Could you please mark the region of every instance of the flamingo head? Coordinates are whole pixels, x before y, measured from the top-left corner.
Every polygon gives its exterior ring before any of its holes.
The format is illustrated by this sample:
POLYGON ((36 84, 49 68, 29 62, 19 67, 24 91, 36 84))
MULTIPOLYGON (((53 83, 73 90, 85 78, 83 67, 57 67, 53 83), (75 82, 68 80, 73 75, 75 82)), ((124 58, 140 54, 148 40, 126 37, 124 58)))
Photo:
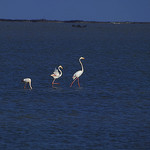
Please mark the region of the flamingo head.
POLYGON ((63 68, 60 64, 59 68, 63 69, 63 68))
POLYGON ((80 59, 86 59, 84 57, 80 57, 80 59))

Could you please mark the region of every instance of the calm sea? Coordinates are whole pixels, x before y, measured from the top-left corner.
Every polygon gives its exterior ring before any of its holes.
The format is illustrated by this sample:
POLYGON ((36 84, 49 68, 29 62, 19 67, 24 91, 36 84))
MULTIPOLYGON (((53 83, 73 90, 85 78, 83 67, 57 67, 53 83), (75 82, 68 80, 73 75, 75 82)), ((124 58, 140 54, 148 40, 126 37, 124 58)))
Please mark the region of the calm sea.
POLYGON ((13 22, 0 22, 0 149, 3 150, 150 150, 150 25, 132 24, 87 24, 87 28, 78 28, 72 27, 72 24, 66 23, 45 23, 13 22), (78 86, 76 81, 72 88, 69 87, 72 81, 72 75, 81 68, 78 60, 82 55, 86 60, 82 60, 84 68, 84 72, 80 79, 80 89, 78 86), (53 88, 51 85, 52 79, 50 75, 58 65, 63 65, 63 76, 55 81, 61 83, 53 88), (32 78, 32 90, 24 89, 24 85, 21 80, 28 77, 32 78))

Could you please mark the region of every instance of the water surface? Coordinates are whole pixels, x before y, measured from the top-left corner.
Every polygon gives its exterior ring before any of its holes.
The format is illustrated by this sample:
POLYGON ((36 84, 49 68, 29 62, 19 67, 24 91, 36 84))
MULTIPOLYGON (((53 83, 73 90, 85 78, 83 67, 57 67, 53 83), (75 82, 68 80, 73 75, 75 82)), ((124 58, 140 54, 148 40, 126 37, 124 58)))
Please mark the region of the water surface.
POLYGON ((145 150, 150 149, 150 72, 150 25, 130 24, 112 25, 114 24, 87 24, 87 28, 72 28, 72 24, 66 23, 44 23, 0 22, 0 69, 1 73, 0 92, 0 148, 4 150, 59 150, 57 149, 66 150, 78 149, 85 150, 145 150), (72 81, 72 75, 81 68, 78 59, 82 56, 86 58, 83 60, 84 72, 80 79, 80 89, 78 86, 76 81, 72 88, 69 87, 72 81), (55 80, 61 84, 52 88, 51 84, 52 79, 49 75, 53 72, 55 67, 63 65, 63 75, 59 80, 55 80), (21 80, 29 76, 32 80, 32 90, 24 89, 21 80))

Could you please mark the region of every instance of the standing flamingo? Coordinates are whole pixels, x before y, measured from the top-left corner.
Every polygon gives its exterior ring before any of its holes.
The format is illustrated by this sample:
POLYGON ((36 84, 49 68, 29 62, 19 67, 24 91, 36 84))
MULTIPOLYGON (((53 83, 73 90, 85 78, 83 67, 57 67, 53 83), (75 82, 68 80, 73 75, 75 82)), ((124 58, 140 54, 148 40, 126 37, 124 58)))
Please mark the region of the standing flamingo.
POLYGON ((27 82, 28 83, 30 87, 31 90, 32 88, 31 83, 31 79, 30 78, 26 78, 21 81, 25 83, 24 88, 25 90, 26 87, 27 82))
POLYGON ((53 85, 54 84, 60 84, 58 83, 54 83, 56 79, 61 77, 62 75, 62 70, 61 72, 60 67, 62 69, 64 68, 60 65, 57 70, 56 67, 53 73, 54 74, 49 75, 52 76, 54 78, 52 82, 52 87, 53 85), (59 70, 59 71, 58 72, 58 70, 59 70))
POLYGON ((73 77, 73 81, 70 86, 71 88, 73 84, 78 78, 78 86, 80 87, 79 81, 79 77, 83 74, 84 70, 83 65, 81 61, 81 59, 86 59, 84 57, 80 57, 79 60, 79 61, 81 65, 82 70, 77 71, 73 76, 72 79, 73 77))

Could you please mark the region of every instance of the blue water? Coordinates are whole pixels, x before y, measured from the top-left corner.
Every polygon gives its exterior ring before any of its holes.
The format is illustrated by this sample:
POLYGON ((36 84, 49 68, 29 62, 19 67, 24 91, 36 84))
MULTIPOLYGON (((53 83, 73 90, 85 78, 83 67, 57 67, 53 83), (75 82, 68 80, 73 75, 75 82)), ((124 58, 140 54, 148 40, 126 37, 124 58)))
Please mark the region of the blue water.
POLYGON ((119 25, 109 24, 87 24, 87 28, 72 28, 72 24, 66 23, 50 23, 8 22, 0 22, 0 112, 0 149, 5 150, 101 150, 150 150, 150 25, 130 24, 123 24, 119 25), (72 75, 81 68, 78 60, 82 55, 86 60, 82 60, 85 71, 80 78, 80 84, 80 89, 76 81, 72 88, 69 87, 72 81, 72 75), (63 65, 63 76, 55 81, 61 83, 53 88, 51 85, 52 79, 50 75, 58 65, 63 65), (28 77, 32 78, 32 90, 24 89, 21 80, 28 77))

